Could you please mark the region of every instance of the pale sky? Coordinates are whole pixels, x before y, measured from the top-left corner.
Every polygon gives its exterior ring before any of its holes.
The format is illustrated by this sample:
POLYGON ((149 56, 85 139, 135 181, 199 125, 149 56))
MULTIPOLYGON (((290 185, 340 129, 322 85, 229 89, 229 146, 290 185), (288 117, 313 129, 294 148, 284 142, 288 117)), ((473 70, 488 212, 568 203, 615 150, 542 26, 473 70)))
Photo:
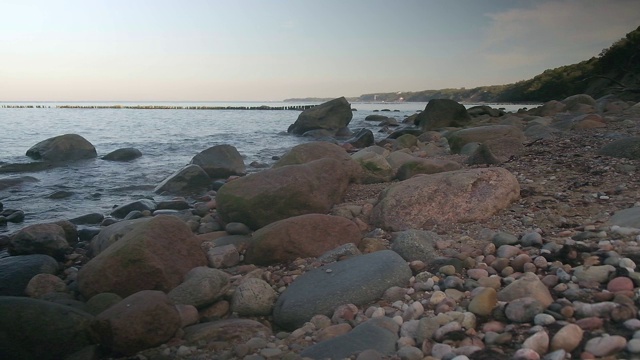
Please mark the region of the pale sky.
POLYGON ((1 0, 0 5, 0 101, 239 101, 276 101, 294 97, 324 97, 357 96, 368 93, 498 85, 528 79, 548 69, 589 59, 640 25, 640 6, 636 0, 226 0, 1 0))

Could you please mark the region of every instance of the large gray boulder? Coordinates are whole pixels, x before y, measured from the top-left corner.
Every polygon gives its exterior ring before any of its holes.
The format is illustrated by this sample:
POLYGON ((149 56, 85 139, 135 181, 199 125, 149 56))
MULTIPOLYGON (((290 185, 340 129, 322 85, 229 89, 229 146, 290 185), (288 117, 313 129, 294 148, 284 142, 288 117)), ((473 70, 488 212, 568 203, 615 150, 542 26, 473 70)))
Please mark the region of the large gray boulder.
POLYGON ((206 255, 200 246, 200 241, 192 232, 185 222, 173 216, 160 215, 138 225, 121 239, 110 246, 82 267, 78 274, 78 285, 80 293, 87 299, 99 293, 110 292, 126 297, 136 292, 149 289, 160 290, 167 292, 179 285, 183 280, 185 274, 195 267, 207 265, 206 255))
POLYGON ((26 151, 26 155, 37 160, 44 160, 53 162, 86 159, 98 157, 95 147, 91 143, 81 136, 76 134, 66 134, 47 139, 36 144, 26 151))
POLYGON ((0 296, 26 296, 25 290, 29 282, 34 276, 42 273, 49 274, 56 274, 59 269, 58 262, 50 256, 41 254, 23 255, 7 257, 0 259, 0 296))
POLYGON ((395 251, 404 259, 409 262, 419 260, 427 264, 431 263, 437 256, 435 248, 436 242, 442 238, 435 232, 412 229, 404 231, 393 233, 391 250, 395 251))
POLYGON ((29 298, 8 296, 0 296, 0 349, 0 359, 63 359, 72 354, 93 343, 92 331, 90 327, 94 319, 92 315, 76 309, 53 302, 29 298))
POLYGON ((211 184, 212 181, 208 174, 199 166, 194 164, 191 164, 184 167, 171 175, 158 185, 154 190, 155 193, 172 193, 183 194, 200 192, 207 189, 211 184))
POLYGON ((351 175, 340 161, 330 158, 326 158, 299 165, 292 165, 263 171, 243 177, 227 183, 220 188, 216 197, 218 213, 225 222, 239 222, 245 224, 253 229, 258 229, 276 221, 295 216, 312 213, 327 213, 334 204, 340 202, 347 188, 351 175))
POLYGON ((287 263, 297 258, 316 257, 341 245, 349 243, 359 244, 361 238, 359 229, 355 223, 343 217, 321 214, 307 214, 281 220, 270 224, 253 233, 251 244, 245 255, 245 263, 261 265, 268 265, 276 263, 287 263))
POLYGON ((276 303, 273 314, 275 323, 288 330, 293 330, 301 326, 315 315, 322 314, 328 316, 332 315, 337 306, 347 304, 362 305, 378 300, 388 288, 395 286, 405 286, 412 274, 410 268, 402 257, 393 251, 385 250, 354 257, 312 270, 300 276, 281 294, 276 303))
POLYGON ((386 317, 381 317, 369 320, 357 326, 348 333, 313 345, 304 350, 300 355, 306 358, 319 359, 343 359, 348 358, 356 353, 371 349, 376 351, 383 355, 392 357, 396 352, 396 343, 398 340, 399 325, 390 318, 386 317))
POLYGON ((344 148, 333 143, 321 141, 315 141, 294 146, 275 163, 273 164, 272 168, 278 168, 289 165, 296 165, 305 164, 315 160, 330 158, 337 160, 342 163, 344 168, 348 170, 352 175, 352 179, 359 179, 361 168, 351 157, 344 148))
POLYGON ((94 236, 89 245, 89 251, 88 255, 91 257, 95 257, 107 248, 122 238, 125 234, 129 232, 139 224, 149 221, 151 217, 120 221, 103 228, 100 231, 96 236, 94 236))
POLYGON ((486 219, 508 206, 519 197, 520 189, 518 181, 513 174, 502 168, 484 168, 452 171, 429 175, 417 175, 412 178, 390 186, 380 195, 380 199, 373 209, 371 221, 375 226, 394 231, 429 228, 440 223, 472 222, 486 219))
POLYGON ((427 131, 447 127, 461 127, 466 125, 472 120, 463 104, 460 104, 453 100, 447 99, 431 99, 424 109, 416 118, 415 122, 423 131, 427 131))
POLYGON ((347 126, 350 122, 353 116, 350 103, 344 97, 340 97, 329 101, 304 111, 300 114, 294 124, 290 125, 287 132, 297 135, 302 135, 306 132, 314 130, 323 129, 335 134, 339 130, 347 126))
POLYGON ((183 282, 168 293, 170 299, 177 304, 191 305, 197 307, 202 307, 211 304, 220 297, 221 297, 228 288, 229 278, 225 272, 205 266, 194 268, 187 273, 183 282))
POLYGON ((619 158, 626 158, 636 160, 640 159, 640 137, 626 137, 614 141, 602 147, 598 152, 598 154, 608 156, 619 158))
POLYGON ((246 169, 243 158, 234 146, 224 144, 214 146, 207 149, 194 156, 190 163, 200 166, 207 174, 210 178, 215 179, 226 178, 233 175, 242 175, 245 173, 246 169))
POLYGON ((130 203, 116 207, 115 209, 111 211, 110 215, 117 218, 125 218, 130 212, 135 211, 148 211, 152 212, 157 209, 157 204, 153 200, 147 199, 141 199, 130 203))
POLYGON ((67 241, 65 231, 62 227, 56 224, 35 224, 22 229, 12 236, 9 245, 9 253, 13 255, 45 254, 61 260, 64 258, 64 254, 70 247, 67 241))

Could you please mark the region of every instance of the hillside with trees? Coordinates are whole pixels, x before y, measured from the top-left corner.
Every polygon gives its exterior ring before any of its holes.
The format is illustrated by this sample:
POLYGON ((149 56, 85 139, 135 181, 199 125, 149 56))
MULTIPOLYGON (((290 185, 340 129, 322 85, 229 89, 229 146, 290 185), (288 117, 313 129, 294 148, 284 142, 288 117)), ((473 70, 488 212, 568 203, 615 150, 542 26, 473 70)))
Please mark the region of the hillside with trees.
POLYGON ((579 63, 546 70, 532 79, 520 81, 513 84, 485 86, 468 89, 450 89, 428 90, 413 92, 399 92, 366 94, 348 100, 367 102, 377 101, 392 102, 404 101, 409 102, 425 102, 435 98, 446 98, 462 102, 543 102, 551 100, 559 100, 574 94, 585 93, 597 98, 610 94, 614 94, 620 98, 626 100, 640 101, 640 26, 608 48, 602 50, 599 55, 579 63))

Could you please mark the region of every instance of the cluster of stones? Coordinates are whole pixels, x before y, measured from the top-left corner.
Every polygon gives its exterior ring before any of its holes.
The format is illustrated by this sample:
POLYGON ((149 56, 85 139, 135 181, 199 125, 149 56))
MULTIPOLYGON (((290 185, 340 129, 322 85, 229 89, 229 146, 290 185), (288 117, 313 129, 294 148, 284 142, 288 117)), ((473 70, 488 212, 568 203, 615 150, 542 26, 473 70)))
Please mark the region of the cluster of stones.
MULTIPOLYGON (((107 219, 101 214, 26 227, 5 240, 10 256, 0 260, 0 358, 93 358, 139 354, 145 358, 296 359, 353 358, 362 359, 541 359, 590 358, 640 354, 640 321, 638 317, 637 291, 640 281, 634 260, 618 251, 640 243, 640 206, 620 210, 604 226, 585 224, 559 232, 534 227, 521 233, 487 230, 481 240, 458 234, 452 236, 460 242, 484 241, 482 248, 467 247, 455 252, 452 238, 429 230, 450 224, 482 222, 506 210, 520 198, 524 179, 499 166, 522 154, 526 144, 569 130, 607 126, 606 112, 633 114, 637 106, 607 98, 598 102, 583 94, 514 115, 479 108, 470 113, 461 105, 449 100, 432 101, 404 127, 380 143, 356 149, 354 144, 369 137, 359 135, 339 146, 330 142, 312 142, 293 148, 269 169, 245 176, 233 146, 223 145, 203 151, 187 166, 159 185, 156 191, 174 193, 205 191, 215 179, 230 178, 216 191, 209 191, 194 202, 181 198, 159 203, 147 198, 115 208, 107 219), (391 182, 378 198, 352 204, 341 203, 351 183, 391 182)), ((349 104, 340 98, 306 112, 288 129, 297 135, 319 130, 326 136, 340 136, 352 117, 349 104)), ((603 155, 638 160, 638 138, 624 137, 599 150, 603 155)), ((625 124, 638 127, 636 118, 625 124)))

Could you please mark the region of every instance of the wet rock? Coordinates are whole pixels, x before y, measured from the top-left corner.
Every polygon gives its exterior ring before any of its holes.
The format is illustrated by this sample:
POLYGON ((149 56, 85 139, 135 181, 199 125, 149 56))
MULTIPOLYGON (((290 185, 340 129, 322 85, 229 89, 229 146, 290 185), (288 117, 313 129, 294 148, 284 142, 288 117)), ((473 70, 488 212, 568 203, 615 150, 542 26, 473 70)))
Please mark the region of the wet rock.
POLYGON ((133 211, 149 211, 153 212, 156 208, 156 203, 152 200, 146 199, 142 199, 123 205, 119 206, 112 211, 110 215, 116 218, 123 218, 133 211))
POLYGON ((12 296, 0 296, 0 335, 0 358, 7 359, 62 359, 93 343, 92 334, 90 327, 94 319, 91 315, 73 308, 48 301, 12 296))
POLYGON ((125 162, 133 160, 138 158, 142 156, 141 151, 135 148, 121 148, 113 151, 102 157, 103 160, 112 161, 125 162))
POLYGON ((207 189, 211 186, 212 180, 204 170, 199 166, 194 164, 190 164, 177 171, 168 177, 155 187, 154 192, 159 194, 164 193, 186 194, 193 193, 198 193, 207 189))
POLYGON ((373 301, 381 297, 385 290, 393 286, 405 286, 411 275, 411 271, 405 261, 395 252, 386 250, 364 255, 358 256, 309 271, 299 277, 281 294, 276 303, 273 315, 276 323, 286 329, 294 329, 300 326, 317 314, 331 315, 337 306, 348 303, 359 305, 373 301))
POLYGON ((66 134, 47 139, 38 143, 27 150, 26 155, 36 160, 44 160, 53 162, 77 160, 84 159, 88 159, 97 157, 97 153, 95 148, 91 143, 81 136, 76 134, 66 134))
POLYGON ((18 186, 19 186, 25 183, 34 183, 39 181, 39 180, 33 177, 29 176, 22 176, 20 177, 0 178, 0 190, 3 190, 11 187, 18 186))
POLYGON ((36 224, 24 228, 12 236, 9 246, 9 252, 13 255, 19 255, 42 254, 51 256, 57 259, 62 259, 65 253, 69 248, 64 229, 60 226, 55 224, 36 224))
POLYGON ((167 296, 162 291, 144 290, 129 296, 101 313, 96 317, 96 321, 92 326, 100 338, 100 343, 116 353, 130 355, 144 349, 159 345, 170 339, 180 327, 181 319, 177 309, 167 296))
POLYGON ((303 111, 298 117, 294 124, 290 125, 286 132, 297 135, 301 135, 308 131, 320 129, 328 130, 334 133, 340 129, 346 127, 353 117, 350 104, 344 97, 340 97, 303 111))
POLYGON ((35 276, 42 273, 47 274, 56 274, 59 269, 58 262, 53 258, 47 255, 38 254, 34 255, 23 255, 0 258, 0 296, 25 296, 25 290, 30 280, 35 276))
POLYGON ((246 169, 243 158, 234 146, 224 144, 211 147, 195 155, 189 164, 197 165, 204 170, 211 179, 228 178, 226 177, 237 175, 243 175, 246 171, 246 169))

